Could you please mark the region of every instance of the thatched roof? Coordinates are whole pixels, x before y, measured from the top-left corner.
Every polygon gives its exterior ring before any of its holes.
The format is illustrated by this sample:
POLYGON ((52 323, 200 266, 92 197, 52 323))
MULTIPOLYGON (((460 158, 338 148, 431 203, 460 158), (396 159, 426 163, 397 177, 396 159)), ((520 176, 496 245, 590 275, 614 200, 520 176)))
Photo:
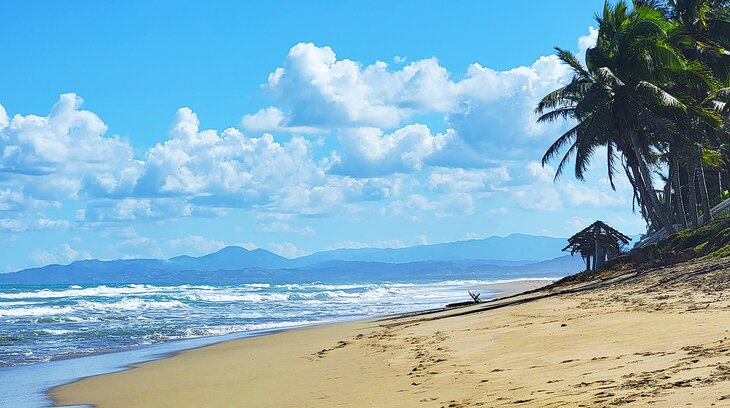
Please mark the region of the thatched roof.
POLYGON ((570 250, 571 254, 579 253, 584 257, 593 255, 595 250, 595 244, 597 240, 601 246, 606 252, 609 258, 620 254, 622 246, 628 244, 632 239, 611 227, 601 221, 596 222, 577 233, 568 239, 569 244, 562 251, 570 250))

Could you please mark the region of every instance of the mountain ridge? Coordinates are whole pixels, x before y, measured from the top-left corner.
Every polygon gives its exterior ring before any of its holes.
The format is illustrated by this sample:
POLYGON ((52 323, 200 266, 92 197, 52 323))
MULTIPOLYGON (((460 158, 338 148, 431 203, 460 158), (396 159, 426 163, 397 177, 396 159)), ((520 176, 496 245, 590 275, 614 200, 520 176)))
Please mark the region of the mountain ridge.
POLYGON ((244 279, 244 275, 274 279, 278 276, 299 275, 322 276, 321 272, 326 269, 333 274, 339 274, 336 268, 346 271, 356 271, 365 276, 364 268, 371 268, 374 275, 388 269, 398 274, 410 275, 410 271, 417 269, 422 276, 433 273, 426 268, 433 267, 450 276, 456 271, 471 273, 479 269, 492 271, 535 270, 540 263, 569 265, 570 272, 578 272, 575 268, 580 262, 568 261, 562 249, 567 241, 560 238, 519 234, 512 234, 507 236, 398 248, 370 248, 330 250, 292 259, 283 257, 261 248, 250 250, 236 246, 228 246, 212 253, 196 257, 185 255, 164 259, 79 260, 66 265, 55 264, 8 273, 0 274, 0 282, 42 283, 105 282, 127 282, 142 283, 146 279, 152 281, 181 279, 185 276, 199 280, 210 279, 236 280, 244 279))

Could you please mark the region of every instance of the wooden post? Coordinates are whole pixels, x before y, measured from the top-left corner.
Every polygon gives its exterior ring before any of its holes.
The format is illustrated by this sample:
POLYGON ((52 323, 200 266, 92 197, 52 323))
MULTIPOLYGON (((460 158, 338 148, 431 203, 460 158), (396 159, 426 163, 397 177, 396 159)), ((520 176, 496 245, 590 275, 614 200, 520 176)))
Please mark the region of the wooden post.
POLYGON ((586 255, 585 257, 586 263, 586 271, 590 271, 591 269, 591 259, 590 255, 586 255))

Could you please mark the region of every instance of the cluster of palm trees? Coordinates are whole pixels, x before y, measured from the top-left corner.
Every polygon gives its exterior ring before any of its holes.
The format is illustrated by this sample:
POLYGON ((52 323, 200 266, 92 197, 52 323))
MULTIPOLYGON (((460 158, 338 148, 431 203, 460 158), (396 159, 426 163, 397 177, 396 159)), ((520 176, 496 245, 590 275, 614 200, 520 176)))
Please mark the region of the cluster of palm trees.
POLYGON ((673 231, 676 225, 695 227, 713 218, 709 208, 728 195, 730 188, 730 68, 730 0, 634 0, 630 6, 622 0, 614 4, 606 2, 602 13, 595 16, 599 26, 596 46, 587 50, 584 65, 570 52, 557 48, 557 56, 572 69, 574 76, 568 84, 546 95, 536 107, 540 122, 568 119, 575 125, 551 145, 543 157, 543 165, 559 157, 555 178, 559 178, 572 159, 576 178, 582 180, 598 147, 606 147, 609 180, 613 188, 616 175, 623 170, 634 189, 634 203, 651 229, 673 231))

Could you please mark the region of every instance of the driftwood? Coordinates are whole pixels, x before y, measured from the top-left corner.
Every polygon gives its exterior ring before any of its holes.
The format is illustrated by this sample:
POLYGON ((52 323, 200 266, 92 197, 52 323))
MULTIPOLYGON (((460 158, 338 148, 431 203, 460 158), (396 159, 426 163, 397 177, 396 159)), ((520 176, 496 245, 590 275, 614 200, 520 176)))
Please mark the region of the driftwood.
POLYGON ((467 301, 448 304, 445 306, 448 308, 464 306, 471 305, 475 303, 479 303, 482 301, 478 298, 480 297, 480 293, 473 293, 469 290, 468 293, 472 299, 472 301, 467 301))

